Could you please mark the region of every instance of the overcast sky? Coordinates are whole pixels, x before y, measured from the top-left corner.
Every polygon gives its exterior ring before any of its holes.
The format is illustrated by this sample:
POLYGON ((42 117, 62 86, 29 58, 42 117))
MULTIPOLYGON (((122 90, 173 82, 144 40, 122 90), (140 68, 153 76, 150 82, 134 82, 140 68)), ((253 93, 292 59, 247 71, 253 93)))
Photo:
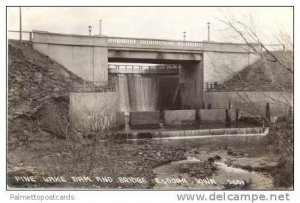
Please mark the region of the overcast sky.
MULTIPOLYGON (((57 7, 53 8, 49 7, 22 7, 23 25, 23 30, 41 30, 61 33, 88 34, 88 25, 93 26, 93 34, 98 34, 99 24, 99 19, 103 20, 103 34, 108 36, 139 37, 153 38, 174 39, 183 39, 183 31, 187 31, 187 40, 201 41, 207 39, 207 22, 211 22, 211 40, 216 41, 236 41, 232 37, 232 33, 225 29, 223 24, 219 20, 229 16, 233 16, 237 19, 246 23, 250 23, 250 16, 252 16, 253 22, 262 39, 265 43, 270 43, 274 42, 274 36, 277 36, 279 31, 287 33, 292 37, 293 29, 293 8, 281 7, 228 8, 192 7, 158 7, 103 7, 97 8, 81 7, 61 8, 57 7)), ((8 8, 8 30, 19 30, 19 8, 8 8)))

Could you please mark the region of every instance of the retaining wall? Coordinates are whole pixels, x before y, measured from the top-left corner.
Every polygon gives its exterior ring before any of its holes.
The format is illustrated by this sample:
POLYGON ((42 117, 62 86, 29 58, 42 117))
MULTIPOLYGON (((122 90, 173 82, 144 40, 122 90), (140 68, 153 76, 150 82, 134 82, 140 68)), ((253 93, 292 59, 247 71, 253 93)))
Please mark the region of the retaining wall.
POLYGON ((198 109, 198 114, 201 123, 226 123, 226 110, 224 109, 200 109, 199 111, 198 109))
POLYGON ((275 119, 277 117, 287 114, 290 106, 293 106, 293 92, 204 92, 204 102, 206 106, 211 105, 211 108, 222 108, 229 109, 229 100, 231 105, 231 115, 233 120, 235 117, 235 109, 240 109, 239 113, 239 117, 244 116, 265 116, 266 110, 266 104, 269 103, 270 107, 271 115, 271 119, 275 119))

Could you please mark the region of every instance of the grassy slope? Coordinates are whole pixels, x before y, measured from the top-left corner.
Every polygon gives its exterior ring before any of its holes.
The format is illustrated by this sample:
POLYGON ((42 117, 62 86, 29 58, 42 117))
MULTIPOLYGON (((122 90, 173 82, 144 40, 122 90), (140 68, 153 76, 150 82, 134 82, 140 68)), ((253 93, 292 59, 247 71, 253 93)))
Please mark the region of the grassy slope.
POLYGON ((221 84, 216 90, 221 91, 275 91, 282 90, 281 88, 290 90, 293 85, 293 76, 290 72, 286 70, 286 67, 292 69, 292 57, 291 53, 287 52, 272 52, 280 61, 271 61, 271 59, 260 59, 253 63, 234 75, 233 77, 221 84))

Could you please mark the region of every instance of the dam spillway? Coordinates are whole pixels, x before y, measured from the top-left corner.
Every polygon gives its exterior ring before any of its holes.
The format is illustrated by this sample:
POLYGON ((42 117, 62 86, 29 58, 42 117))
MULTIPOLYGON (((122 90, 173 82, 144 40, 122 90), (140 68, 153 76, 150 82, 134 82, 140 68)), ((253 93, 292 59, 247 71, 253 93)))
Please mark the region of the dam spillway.
POLYGON ((158 106, 159 85, 158 82, 159 78, 156 76, 129 75, 128 75, 122 74, 124 75, 119 75, 115 76, 116 78, 117 89, 119 93, 120 97, 120 110, 126 113, 124 115, 129 115, 130 111, 152 111, 157 110, 158 106))
POLYGON ((129 115, 131 111, 152 111, 169 109, 176 108, 176 99, 178 92, 179 81, 178 70, 174 69, 172 70, 168 69, 162 70, 158 68, 159 72, 155 72, 148 69, 132 69, 126 73, 125 69, 119 69, 118 72, 114 69, 111 68, 110 74, 111 80, 115 83, 117 92, 119 93, 119 109, 127 115, 129 115), (129 75, 128 72, 132 72, 129 75))

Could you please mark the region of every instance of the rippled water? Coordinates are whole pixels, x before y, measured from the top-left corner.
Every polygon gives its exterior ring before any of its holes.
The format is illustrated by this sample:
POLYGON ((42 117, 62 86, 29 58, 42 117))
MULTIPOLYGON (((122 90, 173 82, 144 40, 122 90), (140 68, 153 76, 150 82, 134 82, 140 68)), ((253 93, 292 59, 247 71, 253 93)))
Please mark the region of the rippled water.
POLYGON ((183 140, 163 140, 159 141, 159 144, 164 145, 173 145, 177 147, 181 147, 186 150, 187 160, 177 161, 157 167, 153 171, 159 180, 185 178, 188 183, 170 184, 156 184, 154 188, 157 189, 183 189, 187 188, 208 189, 225 189, 224 185, 228 185, 229 182, 238 185, 244 181, 250 183, 250 189, 268 189, 273 188, 273 179, 269 174, 246 170, 244 169, 228 165, 228 162, 243 164, 246 159, 248 163, 258 166, 260 163, 267 164, 272 164, 273 156, 271 148, 267 143, 265 137, 255 136, 251 136, 247 137, 223 137, 183 140), (179 168, 180 164, 205 161, 210 157, 213 157, 218 154, 222 159, 214 163, 218 168, 213 175, 204 180, 197 181, 187 173, 183 173, 179 168), (235 151, 242 152, 243 156, 229 156, 227 153, 228 149, 235 151), (213 180, 218 184, 211 184, 207 183, 207 180, 213 180))
POLYGON ((190 177, 189 174, 180 172, 179 167, 182 164, 193 162, 200 162, 195 158, 191 158, 186 160, 178 161, 155 168, 154 172, 156 176, 159 180, 173 180, 180 179, 184 178, 188 183, 179 183, 175 184, 173 183, 165 184, 159 183, 154 186, 154 189, 181 189, 185 188, 202 189, 225 189, 225 185, 232 184, 230 185, 241 186, 246 183, 244 181, 250 184, 250 189, 273 189, 273 180, 271 176, 257 172, 252 171, 250 172, 246 170, 229 166, 224 163, 220 162, 214 163, 218 166, 218 170, 210 177, 206 177, 201 179, 197 178, 190 177))

